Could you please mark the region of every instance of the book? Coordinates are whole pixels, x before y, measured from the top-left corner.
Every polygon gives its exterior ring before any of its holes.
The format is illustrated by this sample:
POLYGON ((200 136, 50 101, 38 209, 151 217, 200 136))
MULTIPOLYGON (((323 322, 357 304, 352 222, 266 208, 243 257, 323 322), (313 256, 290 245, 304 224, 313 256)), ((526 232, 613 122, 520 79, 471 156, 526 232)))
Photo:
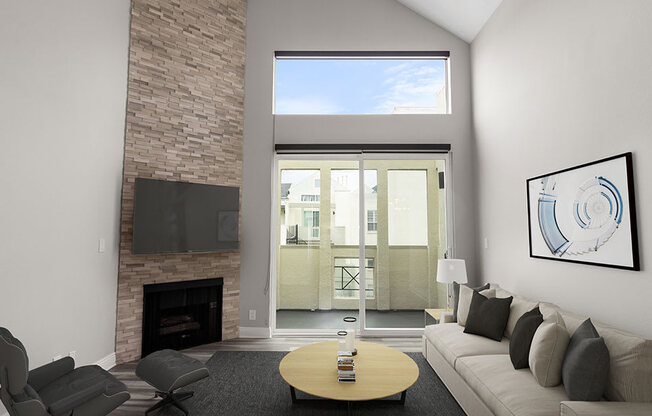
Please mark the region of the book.
POLYGON ((353 355, 351 351, 338 351, 337 358, 337 368, 338 382, 345 383, 351 383, 356 381, 355 372, 355 366, 353 358, 353 355))

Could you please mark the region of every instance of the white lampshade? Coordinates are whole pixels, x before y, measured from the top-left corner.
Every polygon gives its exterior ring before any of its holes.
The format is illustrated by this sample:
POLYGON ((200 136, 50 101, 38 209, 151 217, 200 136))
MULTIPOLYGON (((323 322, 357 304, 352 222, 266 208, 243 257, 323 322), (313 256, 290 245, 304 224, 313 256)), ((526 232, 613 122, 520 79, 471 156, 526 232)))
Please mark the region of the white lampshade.
POLYGON ((453 283, 454 281, 458 283, 467 283, 467 276, 465 262, 463 259, 438 259, 437 275, 436 280, 441 283, 453 283))

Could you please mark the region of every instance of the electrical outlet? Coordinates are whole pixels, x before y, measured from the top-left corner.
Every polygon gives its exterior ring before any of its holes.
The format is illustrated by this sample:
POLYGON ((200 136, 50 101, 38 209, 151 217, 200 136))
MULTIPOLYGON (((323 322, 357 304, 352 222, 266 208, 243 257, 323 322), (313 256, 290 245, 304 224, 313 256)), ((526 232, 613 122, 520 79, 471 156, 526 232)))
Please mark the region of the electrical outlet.
POLYGON ((249 310, 249 320, 256 320, 256 310, 249 310))
POLYGON ((98 252, 100 253, 104 253, 106 249, 106 242, 104 238, 100 238, 98 241, 98 252))
POLYGON ((484 248, 487 249, 489 248, 489 245, 488 238, 485 237, 484 240, 484 248))

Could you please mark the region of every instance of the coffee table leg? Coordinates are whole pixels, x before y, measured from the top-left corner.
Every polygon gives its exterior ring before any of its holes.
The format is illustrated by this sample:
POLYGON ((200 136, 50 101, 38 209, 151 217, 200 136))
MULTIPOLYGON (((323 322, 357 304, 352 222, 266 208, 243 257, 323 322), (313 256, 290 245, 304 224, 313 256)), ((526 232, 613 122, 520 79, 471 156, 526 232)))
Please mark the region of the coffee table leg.
MULTIPOLYGON (((405 404, 407 389, 401 393, 400 399, 396 400, 397 399, 391 400, 378 400, 384 402, 392 402, 397 403, 401 405, 405 404)), ((290 388, 292 403, 295 404, 299 402, 296 396, 296 391, 293 386, 289 386, 290 388)), ((347 400, 347 415, 350 415, 351 409, 351 402, 347 400)), ((303 401, 318 400, 322 400, 320 399, 300 399, 303 401)))
POLYGON ((293 404, 297 403, 296 394, 295 388, 292 386, 290 386, 291 395, 293 404))

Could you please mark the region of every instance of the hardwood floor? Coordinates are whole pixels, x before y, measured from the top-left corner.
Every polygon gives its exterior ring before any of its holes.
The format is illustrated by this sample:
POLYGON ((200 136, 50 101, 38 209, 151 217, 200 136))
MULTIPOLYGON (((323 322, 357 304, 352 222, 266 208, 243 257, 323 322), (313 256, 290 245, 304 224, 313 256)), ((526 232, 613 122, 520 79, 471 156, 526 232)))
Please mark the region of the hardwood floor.
MULTIPOLYGON (((188 349, 182 352, 203 362, 208 361, 216 351, 291 351, 307 344, 329 340, 335 340, 335 338, 317 337, 308 338, 304 337, 276 337, 265 339, 238 339, 209 344, 188 349)), ((154 389, 135 375, 136 361, 119 365, 110 370, 112 374, 126 385, 131 395, 131 399, 110 414, 120 416, 140 416, 159 399, 154 399, 154 389)), ((361 337, 360 340, 378 343, 406 352, 420 352, 422 347, 422 338, 369 338, 361 337)))

